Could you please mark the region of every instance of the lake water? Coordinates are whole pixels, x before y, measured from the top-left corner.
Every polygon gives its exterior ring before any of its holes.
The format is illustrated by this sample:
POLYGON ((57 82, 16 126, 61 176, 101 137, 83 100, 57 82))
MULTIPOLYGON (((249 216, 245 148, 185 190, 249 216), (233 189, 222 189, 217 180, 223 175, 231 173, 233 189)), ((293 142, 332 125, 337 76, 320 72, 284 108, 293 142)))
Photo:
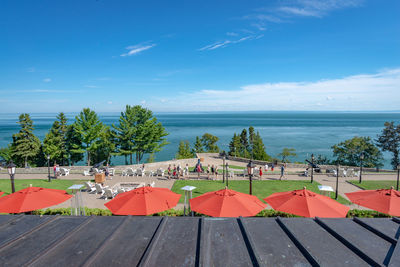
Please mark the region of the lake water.
MULTIPOLYGON (((259 132, 263 139, 268 154, 275 156, 285 147, 295 148, 297 155, 293 160, 302 161, 310 157, 311 153, 327 155, 330 159, 332 155, 331 146, 354 136, 369 136, 374 139, 381 133, 385 121, 393 121, 397 124, 400 123, 400 113, 374 113, 322 112, 226 112, 222 113, 161 113, 155 114, 158 119, 164 126, 169 134, 166 139, 171 143, 166 145, 162 151, 156 154, 156 160, 160 161, 172 159, 177 151, 179 140, 187 140, 193 145, 196 136, 200 136, 207 132, 219 137, 218 145, 222 149, 228 150, 229 143, 234 133, 240 133, 242 129, 252 126, 259 132)), ((0 146, 3 147, 12 141, 12 134, 18 132, 19 128, 17 122, 19 114, 0 114, 0 146)), ((35 129, 34 133, 42 140, 54 121, 56 114, 32 113, 31 116, 34 122, 35 129)), ((103 123, 110 125, 118 122, 119 113, 98 113, 103 123)), ((385 153, 385 167, 390 169, 390 154, 385 153)), ((112 159, 113 164, 123 164, 123 157, 117 157, 112 159)), ((72 123, 76 114, 71 113, 67 114, 70 123, 72 123)))

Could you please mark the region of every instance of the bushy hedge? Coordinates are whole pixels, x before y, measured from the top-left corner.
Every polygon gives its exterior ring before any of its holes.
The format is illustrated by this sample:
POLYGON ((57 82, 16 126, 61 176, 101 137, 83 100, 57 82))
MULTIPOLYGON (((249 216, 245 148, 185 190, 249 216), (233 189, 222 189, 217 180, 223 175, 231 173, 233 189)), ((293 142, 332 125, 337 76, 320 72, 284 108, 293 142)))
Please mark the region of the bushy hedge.
MULTIPOLYGON (((359 217, 362 218, 389 218, 393 216, 386 214, 375 211, 365 210, 359 210, 356 209, 348 211, 347 218, 359 217)), ((58 209, 50 209, 33 211, 32 214, 37 215, 71 215, 71 208, 60 208, 58 209)), ((300 217, 291 214, 273 210, 264 210, 259 213, 255 216, 258 217, 300 217)), ((105 209, 91 208, 85 208, 86 214, 88 216, 112 216, 112 214, 109 210, 105 209)), ((165 211, 151 215, 149 216, 165 216, 178 217, 183 216, 183 210, 177 210, 171 209, 166 211, 165 211)), ((203 216, 208 217, 208 216, 195 212, 193 216, 199 217, 203 216)))

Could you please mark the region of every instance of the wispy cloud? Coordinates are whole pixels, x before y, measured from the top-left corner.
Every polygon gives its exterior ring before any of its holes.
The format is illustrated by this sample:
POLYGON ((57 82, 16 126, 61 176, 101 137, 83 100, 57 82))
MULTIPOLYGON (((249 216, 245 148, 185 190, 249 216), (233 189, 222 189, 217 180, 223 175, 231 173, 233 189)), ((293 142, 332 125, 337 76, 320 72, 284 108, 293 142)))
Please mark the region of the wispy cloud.
POLYGON ((46 79, 42 79, 44 80, 42 81, 47 83, 53 81, 49 78, 45 78, 46 79))
POLYGON ((256 35, 258 36, 253 35, 249 35, 235 40, 228 40, 220 41, 210 44, 198 49, 198 51, 205 51, 214 50, 218 48, 223 48, 228 46, 228 45, 240 43, 248 40, 252 40, 259 39, 263 37, 263 35, 256 35))
POLYGON ((338 79, 329 79, 314 81, 284 82, 256 84, 245 85, 236 90, 202 90, 188 94, 183 94, 173 99, 165 98, 164 108, 173 111, 207 111, 248 110, 359 110, 400 110, 397 100, 400 96, 399 86, 400 82, 400 68, 384 70, 373 74, 367 74, 353 75, 338 79), (172 104, 177 102, 182 103, 179 108, 172 104), (391 98, 387 97, 390 94, 391 98))
MULTIPOLYGON (((274 23, 281 23, 291 21, 297 17, 316 17, 321 18, 336 10, 358 7, 362 5, 363 0, 288 0, 284 1, 280 1, 276 4, 271 6, 257 9, 255 13, 249 15, 245 15, 243 18, 257 21, 259 23, 265 22, 274 23)), ((252 26, 257 27, 257 24, 252 24, 252 26)))
POLYGON ((231 36, 235 37, 239 35, 238 33, 234 32, 227 32, 226 34, 227 36, 231 36))
POLYGON ((130 46, 126 47, 127 51, 128 49, 129 51, 120 55, 122 57, 136 55, 142 52, 150 49, 156 46, 156 44, 137 44, 139 45, 130 46))
POLYGON ((98 88, 98 86, 94 85, 86 85, 83 87, 90 88, 98 88))

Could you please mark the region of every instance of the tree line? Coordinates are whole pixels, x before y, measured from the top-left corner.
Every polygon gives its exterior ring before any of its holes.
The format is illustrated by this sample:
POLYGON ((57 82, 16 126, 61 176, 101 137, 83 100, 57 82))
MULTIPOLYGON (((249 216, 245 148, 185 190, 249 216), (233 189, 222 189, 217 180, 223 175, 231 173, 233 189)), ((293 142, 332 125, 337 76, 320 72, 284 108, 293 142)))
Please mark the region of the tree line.
POLYGON ((110 162, 112 156, 125 156, 125 164, 138 163, 143 160, 144 155, 149 154, 150 159, 154 159, 154 153, 159 151, 168 143, 165 138, 168 134, 162 124, 158 121, 151 111, 138 105, 134 106, 127 105, 125 109, 121 114, 118 123, 108 126, 102 123, 95 111, 85 107, 75 118, 75 120, 70 126, 64 113, 60 112, 42 142, 33 134, 34 126, 29 114, 25 113, 20 115, 18 123, 20 127, 20 131, 12 136, 12 143, 5 148, 0 149, 0 155, 5 161, 13 160, 17 166, 23 167, 32 166, 46 166, 48 155, 52 163, 58 163, 62 165, 73 165, 85 158, 88 166, 103 160, 110 162))
MULTIPOLYGON (((384 127, 380 135, 374 140, 369 137, 354 137, 334 145, 331 147, 334 159, 330 160, 324 155, 315 155, 314 162, 321 165, 334 165, 338 164, 352 166, 360 166, 374 168, 379 168, 383 166, 383 156, 382 152, 388 152, 392 154, 391 164, 394 170, 400 165, 400 124, 395 126, 394 122, 385 122, 384 127)), ((250 126, 248 131, 244 128, 240 134, 234 134, 229 144, 229 150, 228 154, 231 156, 267 161, 278 161, 278 159, 274 158, 267 154, 265 146, 259 132, 255 132, 254 127, 250 126)), ((191 158, 195 156, 195 153, 210 152, 221 152, 216 143, 220 138, 207 133, 201 137, 197 137, 192 149, 188 141, 180 141, 176 158, 180 159, 185 158, 191 158)), ((296 156, 295 148, 283 148, 281 152, 277 156, 281 162, 289 162, 290 157, 296 156)))

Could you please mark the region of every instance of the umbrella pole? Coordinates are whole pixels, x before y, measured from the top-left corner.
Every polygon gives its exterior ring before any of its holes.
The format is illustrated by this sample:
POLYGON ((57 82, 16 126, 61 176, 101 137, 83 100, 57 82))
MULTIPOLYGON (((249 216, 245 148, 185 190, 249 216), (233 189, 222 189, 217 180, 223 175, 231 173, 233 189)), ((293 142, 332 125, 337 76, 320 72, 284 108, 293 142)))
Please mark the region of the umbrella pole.
MULTIPOLYGON (((191 213, 192 218, 194 215, 193 210, 192 212, 190 205, 190 201, 189 204, 188 208, 191 213)), ((190 194, 189 199, 193 198, 192 197, 192 191, 190 191, 190 194)))
POLYGON ((337 165, 337 169, 336 180, 336 193, 335 198, 337 201, 338 195, 338 187, 339 173, 339 165, 337 165))
POLYGON ((184 216, 186 216, 186 212, 187 198, 187 191, 185 191, 185 195, 184 206, 184 216))

